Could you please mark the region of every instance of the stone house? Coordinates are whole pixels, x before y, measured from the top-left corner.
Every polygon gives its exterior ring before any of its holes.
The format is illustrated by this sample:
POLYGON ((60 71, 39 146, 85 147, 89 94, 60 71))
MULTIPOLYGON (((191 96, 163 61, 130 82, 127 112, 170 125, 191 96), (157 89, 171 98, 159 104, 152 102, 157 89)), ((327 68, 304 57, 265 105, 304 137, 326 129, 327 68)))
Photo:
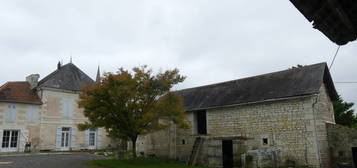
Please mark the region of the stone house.
POLYGON ((26 81, 14 82, 8 82, 0 87, 0 152, 24 152, 26 144, 31 144, 30 150, 35 151, 50 151, 54 150, 59 151, 79 150, 88 149, 100 149, 108 147, 111 141, 106 135, 105 130, 100 128, 95 130, 79 131, 77 128, 77 124, 87 121, 83 114, 83 109, 79 108, 77 103, 82 87, 86 85, 93 85, 95 82, 71 62, 63 66, 58 65, 56 70, 38 82, 39 74, 33 74, 26 77, 26 81))
MULTIPOLYGON (((206 165, 212 167, 274 167, 290 165, 307 165, 324 168, 333 167, 332 157, 336 156, 336 137, 340 131, 327 129, 335 126, 335 122, 332 101, 338 97, 326 63, 320 63, 252 77, 176 91, 177 94, 183 97, 188 119, 192 129, 185 130, 179 129, 173 124, 169 129, 139 137, 137 144, 137 152, 149 156, 155 156, 179 160, 191 164, 206 165), (329 132, 333 132, 335 139, 331 138, 329 132)), ((339 149, 343 151, 348 158, 352 158, 352 149, 353 145, 352 140, 339 149)))

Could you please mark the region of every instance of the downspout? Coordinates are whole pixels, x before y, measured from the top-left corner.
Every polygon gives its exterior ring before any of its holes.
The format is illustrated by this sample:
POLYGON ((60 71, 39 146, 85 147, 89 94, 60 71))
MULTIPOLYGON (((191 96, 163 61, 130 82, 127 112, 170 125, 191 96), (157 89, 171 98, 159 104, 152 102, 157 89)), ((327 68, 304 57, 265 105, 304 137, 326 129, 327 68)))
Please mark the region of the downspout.
POLYGON ((315 105, 317 104, 319 96, 319 94, 317 94, 313 103, 312 104, 312 109, 314 121, 315 138, 315 140, 317 147, 317 155, 319 162, 319 167, 321 168, 321 162, 320 151, 320 147, 318 139, 317 130, 316 118, 315 109, 315 105))

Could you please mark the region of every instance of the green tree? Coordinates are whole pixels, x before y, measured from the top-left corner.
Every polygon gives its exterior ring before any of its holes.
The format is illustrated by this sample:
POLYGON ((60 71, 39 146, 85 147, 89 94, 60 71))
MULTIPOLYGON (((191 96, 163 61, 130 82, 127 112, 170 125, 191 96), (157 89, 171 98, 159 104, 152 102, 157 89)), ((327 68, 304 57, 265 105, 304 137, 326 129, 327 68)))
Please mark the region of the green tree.
POLYGON ((111 137, 132 141, 133 147, 133 156, 136 157, 136 142, 139 135, 143 135, 163 129, 167 128, 171 122, 175 123, 181 128, 188 128, 189 126, 186 117, 182 98, 169 91, 174 85, 184 81, 185 77, 180 75, 178 69, 169 70, 155 74, 145 66, 133 68, 131 72, 122 68, 115 73, 106 73, 99 83, 94 86, 85 88, 83 93, 80 96, 79 106, 84 108, 84 114, 90 121, 77 125, 80 130, 91 128, 104 127, 111 137), (169 122, 161 122, 163 121, 171 121, 169 122))
POLYGON ((354 110, 350 108, 352 108, 354 104, 355 103, 350 102, 346 102, 342 99, 340 95, 339 94, 337 101, 336 99, 333 103, 335 120, 337 124, 338 124, 350 127, 352 128, 352 127, 356 126, 357 122, 357 117, 354 113, 354 110))

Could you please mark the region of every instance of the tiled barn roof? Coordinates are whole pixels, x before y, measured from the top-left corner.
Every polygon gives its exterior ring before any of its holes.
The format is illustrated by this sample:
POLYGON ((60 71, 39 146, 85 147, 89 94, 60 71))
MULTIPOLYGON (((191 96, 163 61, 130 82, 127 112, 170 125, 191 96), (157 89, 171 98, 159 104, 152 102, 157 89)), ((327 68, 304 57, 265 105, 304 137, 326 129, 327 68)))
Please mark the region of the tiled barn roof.
POLYGON ((57 89, 75 91, 80 91, 84 85, 90 85, 94 84, 94 81, 77 67, 73 64, 69 63, 65 65, 60 67, 56 70, 41 80, 39 81, 38 88, 40 88, 44 87, 57 89))
POLYGON ((234 105, 265 101, 292 97, 309 95, 319 93, 319 90, 323 83, 325 83, 330 97, 334 100, 337 96, 337 94, 326 63, 321 63, 312 65, 300 67, 272 73, 256 76, 241 79, 220 83, 176 91, 177 94, 183 96, 184 100, 184 106, 188 111, 234 105))
POLYGON ((28 82, 8 82, 1 86, 0 89, 0 102, 10 102, 19 103, 38 104, 42 104, 42 103, 35 90, 30 89, 30 86, 28 82))

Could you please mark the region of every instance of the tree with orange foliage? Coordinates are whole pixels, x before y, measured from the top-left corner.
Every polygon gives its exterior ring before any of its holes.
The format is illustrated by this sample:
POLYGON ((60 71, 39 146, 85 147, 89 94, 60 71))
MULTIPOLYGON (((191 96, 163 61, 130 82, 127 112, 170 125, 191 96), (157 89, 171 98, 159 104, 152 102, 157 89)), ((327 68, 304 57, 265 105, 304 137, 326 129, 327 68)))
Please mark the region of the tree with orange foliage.
POLYGON ((132 72, 121 68, 115 73, 106 73, 102 79, 95 86, 87 87, 80 96, 79 106, 84 109, 84 115, 88 118, 88 122, 83 123, 78 125, 78 129, 82 130, 101 127, 105 128, 111 137, 127 140, 131 140, 133 146, 132 150, 134 158, 136 158, 136 142, 139 135, 143 135, 167 128, 170 122, 159 122, 160 118, 177 124, 181 128, 189 128, 186 117, 182 98, 169 91, 174 85, 184 81, 185 77, 180 75, 178 69, 169 70, 155 74, 145 66, 132 68, 132 72))

